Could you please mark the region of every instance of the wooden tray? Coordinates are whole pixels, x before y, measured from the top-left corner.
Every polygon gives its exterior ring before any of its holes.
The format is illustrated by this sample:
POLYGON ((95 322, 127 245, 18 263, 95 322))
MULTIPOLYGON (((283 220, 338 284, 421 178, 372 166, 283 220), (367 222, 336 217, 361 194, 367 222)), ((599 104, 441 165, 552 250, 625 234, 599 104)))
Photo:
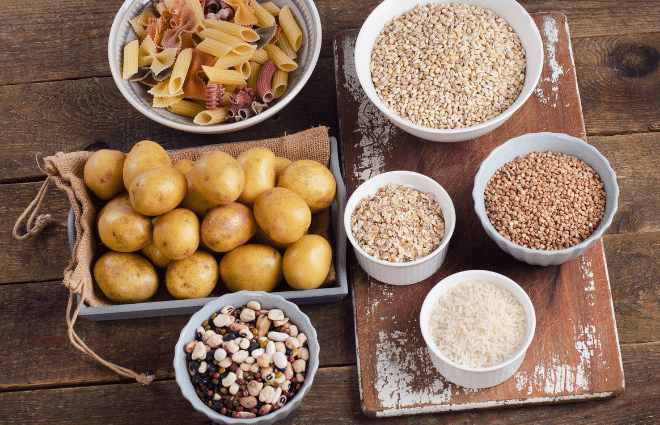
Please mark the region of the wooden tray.
POLYGON ((432 277, 420 283, 401 287, 386 285, 368 277, 350 254, 348 271, 352 273, 357 355, 362 409, 368 416, 391 416, 479 408, 612 397, 624 391, 624 378, 602 240, 582 256, 560 266, 530 266, 507 255, 488 238, 474 211, 471 193, 474 177, 481 162, 493 148, 512 138, 526 133, 550 131, 586 138, 566 18, 561 13, 532 14, 544 41, 545 66, 535 93, 511 119, 495 131, 474 140, 456 143, 440 143, 421 140, 395 127, 370 102, 359 86, 354 65, 355 30, 338 33, 334 40, 338 102, 347 189, 349 197, 359 184, 376 174, 399 169, 416 171, 432 177, 446 189, 454 202, 458 219, 445 264, 432 277), (418 318, 425 295, 438 281, 451 274, 467 269, 484 269, 499 272, 518 282, 530 295, 537 314, 536 335, 518 372, 506 382, 490 389, 468 390, 445 381, 432 365, 419 328, 418 318))

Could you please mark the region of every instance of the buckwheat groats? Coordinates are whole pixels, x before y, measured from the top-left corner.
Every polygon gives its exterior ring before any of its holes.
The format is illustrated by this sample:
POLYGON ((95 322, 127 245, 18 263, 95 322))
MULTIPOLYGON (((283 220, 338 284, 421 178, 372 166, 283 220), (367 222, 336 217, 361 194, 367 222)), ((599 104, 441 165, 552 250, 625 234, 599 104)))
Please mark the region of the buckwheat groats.
POLYGON ((378 259, 395 263, 407 262, 422 258, 433 252, 439 245, 444 235, 445 225, 441 209, 431 193, 427 193, 395 183, 391 183, 382 188, 372 196, 363 198, 357 205, 351 217, 351 231, 358 245, 368 254, 378 259))
POLYGON ((575 157, 551 152, 534 152, 525 156, 521 156, 499 168, 491 178, 486 186, 484 197, 487 216, 499 234, 516 244, 524 247, 541 250, 559 250, 579 244, 591 235, 598 225, 605 212, 606 192, 598 174, 587 164, 575 157))
POLYGON ((370 69, 377 94, 390 110, 401 117, 415 124, 438 129, 453 129, 477 125, 495 117, 512 105, 520 93, 524 82, 526 65, 525 52, 517 35, 507 22, 490 11, 481 7, 456 4, 429 4, 424 6, 419 5, 404 15, 396 18, 387 24, 375 42, 370 69))

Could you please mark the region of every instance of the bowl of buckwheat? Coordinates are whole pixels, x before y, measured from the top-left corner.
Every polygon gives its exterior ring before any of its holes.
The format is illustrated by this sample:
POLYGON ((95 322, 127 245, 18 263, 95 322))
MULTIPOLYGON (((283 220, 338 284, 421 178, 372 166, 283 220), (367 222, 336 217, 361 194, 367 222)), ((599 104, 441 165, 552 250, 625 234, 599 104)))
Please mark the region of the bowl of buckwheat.
POLYGON ((185 398, 189 400, 194 408, 217 423, 230 424, 271 424, 285 418, 298 407, 310 389, 319 364, 319 347, 316 332, 309 319, 296 305, 279 296, 261 291, 240 291, 222 296, 208 303, 194 315, 183 329, 175 349, 174 365, 177 382, 185 398))
POLYGON ((482 163, 475 177, 473 196, 476 212, 488 236, 497 243, 499 247, 517 259, 535 265, 557 265, 575 258, 593 246, 602 236, 611 224, 618 207, 618 188, 615 174, 608 161, 598 150, 581 139, 564 134, 552 133, 532 133, 511 139, 493 150, 482 163))
POLYGON ((361 184, 350 197, 346 205, 344 219, 344 228, 358 262, 368 275, 384 283, 395 285, 407 285, 419 282, 431 276, 440 268, 446 257, 450 240, 455 228, 456 214, 452 200, 443 187, 430 177, 412 171, 392 171, 375 176, 361 184))
POLYGON ((358 79, 367 96, 382 114, 403 130, 423 139, 441 142, 455 142, 476 138, 493 130, 510 118, 531 95, 540 77, 543 65, 543 44, 538 28, 526 10, 514 0, 467 0, 460 4, 444 1, 403 2, 398 0, 385 0, 371 13, 362 26, 355 44, 355 62, 358 79))

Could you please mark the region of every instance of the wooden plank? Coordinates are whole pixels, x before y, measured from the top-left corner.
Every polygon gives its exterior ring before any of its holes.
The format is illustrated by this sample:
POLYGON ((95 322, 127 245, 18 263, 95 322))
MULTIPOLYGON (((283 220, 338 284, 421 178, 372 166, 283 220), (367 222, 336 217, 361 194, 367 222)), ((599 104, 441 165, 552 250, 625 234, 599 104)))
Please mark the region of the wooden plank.
MULTIPOLYGON (((291 414, 282 424, 337 423, 345 424, 416 425, 436 424, 440 421, 445 424, 485 423, 520 425, 526 424, 551 425, 582 423, 608 425, 653 423, 657 418, 657 406, 660 402, 660 344, 628 344, 622 346, 624 365, 630 384, 621 396, 608 400, 552 405, 501 408, 476 412, 455 412, 404 417, 371 419, 363 415, 360 409, 358 387, 358 372, 355 366, 320 368, 311 390, 299 408, 291 414)), ((146 387, 136 384, 110 385, 9 392, 0 393, 0 416, 4 425, 25 424, 71 425, 95 423, 134 423, 159 425, 164 423, 208 424, 208 419, 194 410, 183 397, 174 380, 157 381, 146 387)))
MULTIPOLYGON (((69 292, 59 281, 6 285, 0 286, 0 343, 0 391, 30 389, 46 386, 66 386, 92 383, 121 382, 121 378, 114 372, 74 348, 68 340, 65 313, 69 292)), ((79 319, 75 327, 77 333, 93 351, 106 360, 141 373, 154 374, 157 379, 172 378, 174 374, 173 366, 174 348, 181 330, 190 318, 186 315, 142 319, 95 322, 79 319)), ((302 311, 308 315, 317 331, 320 345, 320 366, 355 364, 355 351, 351 302, 349 296, 340 301, 328 304, 301 306, 302 311)))
POLYGON ((352 45, 356 32, 341 33, 336 39, 337 72, 342 140, 345 154, 347 187, 349 194, 363 181, 376 174, 395 169, 415 170, 429 176, 442 184, 454 201, 457 217, 456 234, 461 236, 452 243, 446 262, 434 276, 417 284, 403 287, 384 285, 368 277, 354 261, 353 267, 358 359, 360 369, 363 410, 372 416, 391 416, 438 411, 487 407, 509 403, 540 403, 603 397, 619 394, 624 386, 612 304, 602 244, 598 244, 578 259, 556 267, 533 267, 516 261, 499 249, 487 238, 474 213, 471 196, 474 175, 481 162, 492 149, 512 137, 528 132, 553 131, 585 137, 565 17, 558 14, 533 14, 545 43, 546 63, 539 83, 531 99, 500 128, 478 139, 454 144, 439 144, 418 139, 396 128, 372 106, 355 81, 352 45), (533 300, 537 316, 537 332, 523 364, 514 377, 499 386, 477 391, 465 391, 437 377, 431 364, 418 327, 419 310, 426 294, 434 284, 449 274, 466 269, 482 269, 498 271, 520 283, 533 300))

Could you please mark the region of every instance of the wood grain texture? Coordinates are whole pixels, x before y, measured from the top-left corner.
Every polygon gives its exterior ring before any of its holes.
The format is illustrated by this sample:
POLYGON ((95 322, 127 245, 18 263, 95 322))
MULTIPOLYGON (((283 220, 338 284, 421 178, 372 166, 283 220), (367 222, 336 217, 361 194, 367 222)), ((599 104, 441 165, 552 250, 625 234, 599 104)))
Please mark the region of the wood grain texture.
MULTIPOLYGON (((370 419, 360 411, 358 387, 358 373, 355 366, 321 368, 315 378, 312 388, 299 408, 279 424, 302 424, 319 423, 400 425, 453 424, 472 424, 476 423, 521 425, 525 424, 554 425, 582 423, 587 424, 610 425, 629 424, 651 424, 657 419, 657 406, 660 401, 660 345, 656 344, 629 344, 622 347, 625 371, 630 381, 635 382, 621 396, 608 400, 565 404, 492 409, 475 412, 457 412, 390 418, 370 419)), ((70 425, 97 423, 160 425, 165 417, 168 423, 209 424, 208 419, 194 410, 182 396, 175 381, 163 380, 144 387, 139 384, 108 385, 50 389, 0 393, 0 417, 5 425, 31 424, 70 425)))

